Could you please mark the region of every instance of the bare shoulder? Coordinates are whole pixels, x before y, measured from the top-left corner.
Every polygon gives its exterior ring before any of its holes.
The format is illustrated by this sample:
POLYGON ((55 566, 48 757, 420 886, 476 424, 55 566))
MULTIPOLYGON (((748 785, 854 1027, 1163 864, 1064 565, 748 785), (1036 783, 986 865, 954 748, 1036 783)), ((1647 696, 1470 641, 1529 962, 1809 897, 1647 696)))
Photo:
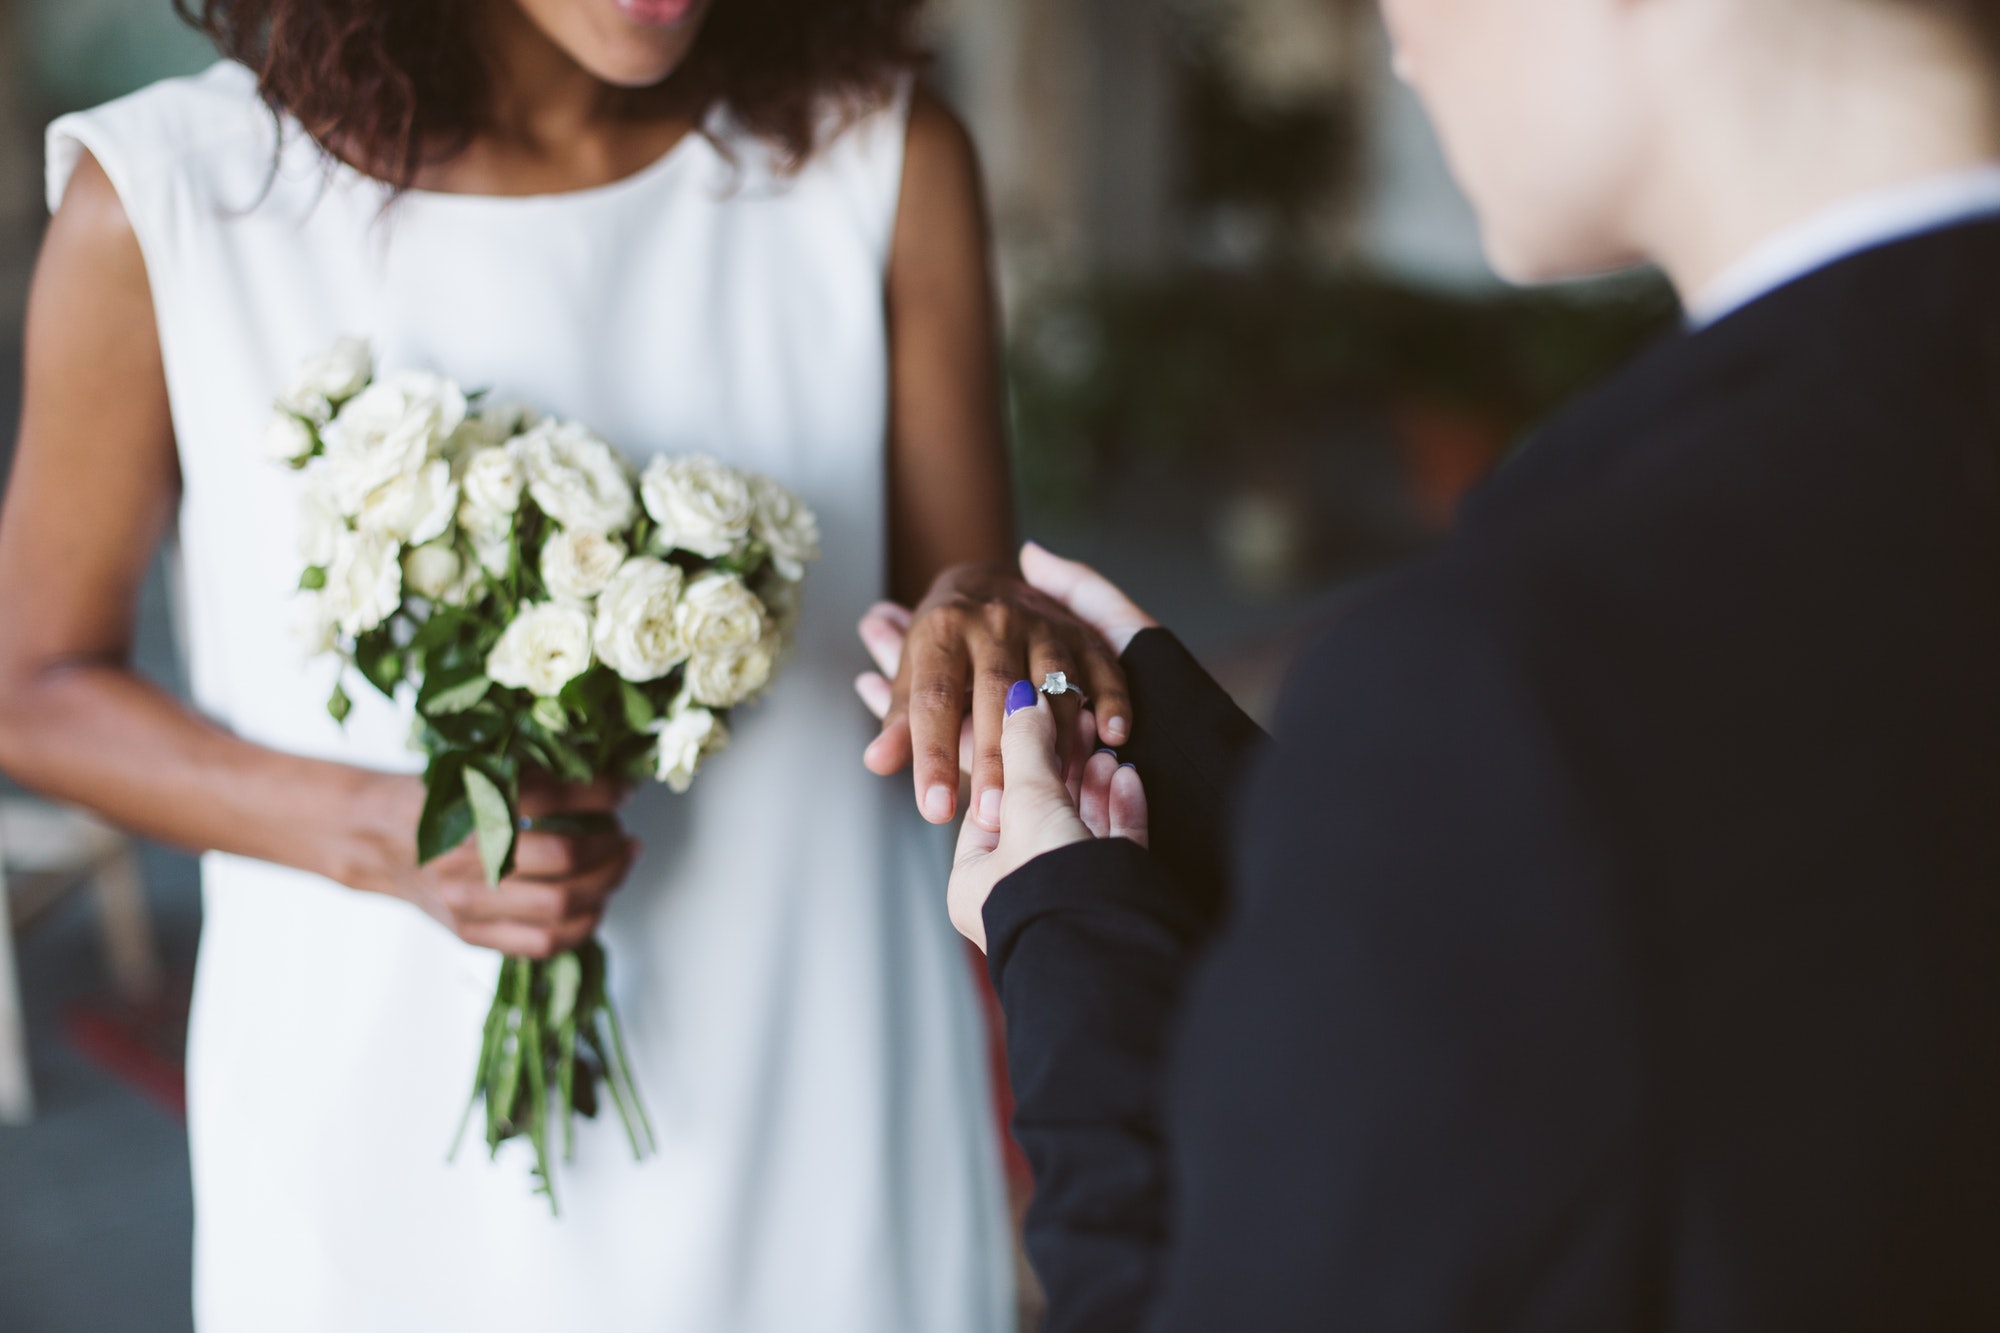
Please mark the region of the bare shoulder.
POLYGON ((81 152, 47 232, 42 259, 44 270, 81 265, 88 269, 91 285, 123 285, 135 282, 141 291, 146 287, 145 265, 135 230, 115 186, 95 157, 86 150, 81 152))
POLYGON ((978 156, 974 141, 958 114, 933 90, 919 83, 913 94, 906 142, 903 186, 906 206, 977 208, 982 194, 978 156))

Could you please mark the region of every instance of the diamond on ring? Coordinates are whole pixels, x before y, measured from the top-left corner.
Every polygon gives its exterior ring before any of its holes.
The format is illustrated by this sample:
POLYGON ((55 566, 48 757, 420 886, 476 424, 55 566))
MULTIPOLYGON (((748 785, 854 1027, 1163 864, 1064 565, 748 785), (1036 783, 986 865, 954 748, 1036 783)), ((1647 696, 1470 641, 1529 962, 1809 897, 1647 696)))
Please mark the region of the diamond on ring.
POLYGON ((1082 691, 1070 683, 1065 672, 1057 671, 1047 674, 1041 687, 1042 692, 1052 697, 1070 693, 1081 695, 1082 691))

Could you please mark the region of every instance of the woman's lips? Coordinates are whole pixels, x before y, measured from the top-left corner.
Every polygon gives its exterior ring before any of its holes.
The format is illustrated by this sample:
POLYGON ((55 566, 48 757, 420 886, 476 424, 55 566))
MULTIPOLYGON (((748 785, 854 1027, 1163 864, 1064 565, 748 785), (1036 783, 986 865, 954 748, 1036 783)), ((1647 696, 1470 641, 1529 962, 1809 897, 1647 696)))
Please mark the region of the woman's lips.
POLYGON ((615 0, 618 9, 631 22, 645 26, 671 26, 681 23, 698 8, 699 0, 615 0))

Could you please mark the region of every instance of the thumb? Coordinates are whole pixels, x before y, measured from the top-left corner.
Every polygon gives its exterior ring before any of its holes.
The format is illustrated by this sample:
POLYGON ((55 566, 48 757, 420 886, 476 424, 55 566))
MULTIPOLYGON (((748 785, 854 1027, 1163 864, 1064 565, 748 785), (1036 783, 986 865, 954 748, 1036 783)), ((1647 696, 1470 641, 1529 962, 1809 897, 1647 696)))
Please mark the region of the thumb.
POLYGON ((1139 631, 1156 626, 1158 622, 1136 605, 1122 590, 1090 566, 1059 557, 1032 541, 1024 546, 1019 560, 1024 579, 1034 588, 1057 599, 1104 638, 1115 653, 1122 653, 1139 631))
POLYGON ((1055 711, 1029 681, 1020 681, 1011 688, 1007 700, 1007 713, 1002 736, 1004 780, 1003 828, 1011 815, 1058 805, 1072 807, 1057 746, 1058 726, 1055 711))

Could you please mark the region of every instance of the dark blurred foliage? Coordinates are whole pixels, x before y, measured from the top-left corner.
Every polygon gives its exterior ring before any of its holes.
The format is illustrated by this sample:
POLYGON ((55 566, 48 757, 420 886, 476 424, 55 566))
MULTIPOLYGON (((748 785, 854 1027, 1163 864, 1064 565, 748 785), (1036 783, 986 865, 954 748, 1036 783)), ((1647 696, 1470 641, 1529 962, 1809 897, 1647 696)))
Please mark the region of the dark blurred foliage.
POLYGON ((1514 437, 1672 325, 1678 308, 1664 283, 1637 278, 1585 295, 1557 290, 1466 296, 1433 292, 1371 277, 1290 271, 1224 273, 1191 269, 1145 277, 1096 279, 1048 296, 1023 312, 1012 347, 1011 372, 1022 477, 1032 500, 1057 507, 1091 504, 1113 477, 1148 461, 1227 477, 1276 452, 1340 438, 1343 424, 1363 418, 1393 421, 1415 410, 1477 422, 1500 440, 1514 437))
POLYGON ((1180 84, 1184 160, 1181 167, 1180 204, 1189 215, 1198 216, 1220 209, 1245 212, 1269 231, 1271 248, 1280 253, 1296 252, 1306 241, 1305 231, 1330 202, 1350 196, 1359 187, 1359 111, 1350 96, 1279 105, 1244 96, 1215 61, 1191 54, 1183 62, 1180 84))

